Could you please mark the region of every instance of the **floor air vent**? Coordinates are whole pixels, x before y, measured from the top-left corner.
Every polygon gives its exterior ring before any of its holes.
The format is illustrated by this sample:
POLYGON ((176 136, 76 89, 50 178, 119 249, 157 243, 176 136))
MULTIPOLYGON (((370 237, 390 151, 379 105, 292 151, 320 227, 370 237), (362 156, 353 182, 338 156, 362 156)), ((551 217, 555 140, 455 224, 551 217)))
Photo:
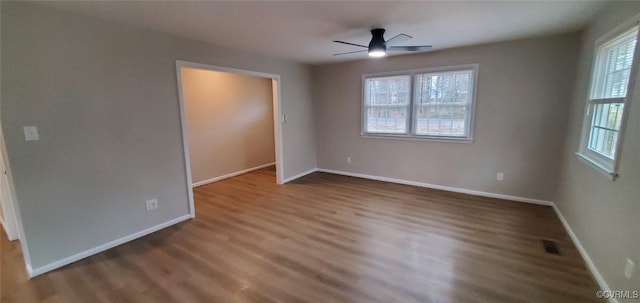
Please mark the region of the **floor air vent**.
POLYGON ((542 240, 544 247, 546 252, 551 254, 560 255, 560 252, 558 248, 556 243, 554 241, 546 240, 542 240))

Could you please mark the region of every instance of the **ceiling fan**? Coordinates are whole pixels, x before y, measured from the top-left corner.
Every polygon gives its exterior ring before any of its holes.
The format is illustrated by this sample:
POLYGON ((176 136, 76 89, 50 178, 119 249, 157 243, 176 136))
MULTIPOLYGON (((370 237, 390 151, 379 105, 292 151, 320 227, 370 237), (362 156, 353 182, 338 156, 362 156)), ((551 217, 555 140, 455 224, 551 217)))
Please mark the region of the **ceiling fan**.
POLYGON ((371 30, 372 38, 368 46, 347 42, 334 40, 333 42, 345 44, 365 48, 367 50, 361 50, 341 53, 333 54, 334 56, 341 55, 364 52, 367 51, 370 57, 384 57, 388 51, 427 51, 431 49, 432 45, 403 46, 396 46, 396 45, 412 38, 411 36, 403 33, 397 35, 385 41, 384 38, 385 29, 379 28, 371 30))

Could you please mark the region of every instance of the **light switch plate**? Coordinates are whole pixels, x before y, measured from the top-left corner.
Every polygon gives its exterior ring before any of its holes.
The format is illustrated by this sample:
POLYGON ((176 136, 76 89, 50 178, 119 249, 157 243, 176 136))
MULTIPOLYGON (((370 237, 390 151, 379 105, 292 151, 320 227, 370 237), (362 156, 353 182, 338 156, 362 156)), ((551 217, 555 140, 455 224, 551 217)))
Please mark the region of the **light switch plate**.
POLYGON ((35 126, 24 126, 23 129, 24 131, 25 141, 37 141, 39 140, 39 136, 37 127, 35 126))

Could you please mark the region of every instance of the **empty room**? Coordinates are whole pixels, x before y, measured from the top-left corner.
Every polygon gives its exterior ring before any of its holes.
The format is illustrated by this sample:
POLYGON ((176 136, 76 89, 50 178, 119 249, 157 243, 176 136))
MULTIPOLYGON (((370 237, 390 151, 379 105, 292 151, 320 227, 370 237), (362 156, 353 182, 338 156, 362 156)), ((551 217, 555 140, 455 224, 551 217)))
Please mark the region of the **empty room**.
POLYGON ((0 224, 0 302, 606 302, 640 302, 640 94, 639 1, 0 1, 0 224))

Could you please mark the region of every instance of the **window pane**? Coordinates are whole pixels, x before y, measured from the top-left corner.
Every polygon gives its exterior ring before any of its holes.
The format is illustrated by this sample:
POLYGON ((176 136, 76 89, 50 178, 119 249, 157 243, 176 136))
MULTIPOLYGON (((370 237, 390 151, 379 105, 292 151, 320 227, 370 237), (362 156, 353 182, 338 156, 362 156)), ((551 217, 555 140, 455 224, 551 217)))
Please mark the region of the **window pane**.
POLYGON ((367 108, 366 117, 366 132, 378 133, 403 134, 407 132, 406 128, 407 124, 407 116, 408 107, 404 106, 371 106, 367 108))
POLYGON ((594 107, 588 146, 589 149, 612 159, 614 158, 621 123, 624 104, 620 103, 606 103, 602 104, 595 104, 594 107))
POLYGON ((371 78, 366 80, 365 97, 366 105, 409 105, 410 76, 394 76, 392 77, 387 77, 371 78))
POLYGON ((415 134, 420 135, 445 136, 456 136, 460 137, 465 136, 465 124, 466 120, 467 106, 443 106, 434 105, 430 106, 422 106, 416 107, 416 127, 415 134))
POLYGON ((599 47, 597 55, 597 63, 593 81, 593 90, 591 95, 591 99, 617 98, 625 97, 631 70, 636 43, 638 27, 635 27, 609 42, 599 47))
POLYGON ((410 98, 410 76, 393 76, 391 77, 379 77, 366 79, 365 84, 365 105, 366 109, 365 118, 365 131, 371 133, 407 134, 408 117, 410 98))
POLYGON ((415 133, 419 135, 457 137, 466 137, 468 127, 467 123, 473 91, 472 71, 451 71, 444 72, 420 74, 416 76, 415 125, 415 133))

